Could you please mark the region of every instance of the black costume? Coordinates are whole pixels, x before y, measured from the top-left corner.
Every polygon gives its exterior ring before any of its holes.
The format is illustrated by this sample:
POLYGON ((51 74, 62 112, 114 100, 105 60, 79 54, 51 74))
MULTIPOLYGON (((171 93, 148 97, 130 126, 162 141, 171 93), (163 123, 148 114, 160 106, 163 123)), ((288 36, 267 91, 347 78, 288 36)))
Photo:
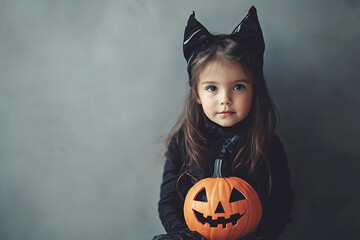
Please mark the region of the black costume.
MULTIPOLYGON (((280 235, 284 228, 286 222, 290 221, 290 217, 293 200, 293 192, 291 186, 291 176, 283 146, 278 136, 274 134, 271 143, 271 153, 269 160, 273 183, 270 195, 266 195, 267 181, 266 168, 257 169, 256 175, 256 179, 250 179, 247 175, 246 171, 239 170, 232 174, 243 179, 251 184, 258 193, 263 207, 263 215, 259 225, 255 232, 252 236, 267 237, 258 239, 272 239, 271 237, 280 235)), ((188 161, 188 157, 185 151, 183 137, 178 141, 172 139, 168 147, 161 188, 160 200, 158 205, 159 215, 162 223, 168 233, 183 232, 189 231, 184 219, 183 212, 183 201, 177 191, 176 183, 178 179, 180 170, 184 161, 188 161)), ((215 158, 220 154, 224 141, 232 137, 235 131, 240 137, 232 148, 227 150, 227 154, 224 158, 225 161, 229 161, 243 144, 244 136, 242 133, 246 127, 246 121, 241 122, 231 127, 222 127, 214 123, 203 114, 203 126, 200 130, 205 134, 207 141, 207 146, 213 150, 209 155, 210 162, 213 166, 215 158)), ((186 175, 179 184, 180 190, 185 196, 187 191, 197 182, 194 179, 186 175)), ((192 169, 191 174, 199 179, 200 173, 199 169, 192 169)), ((213 172, 209 172, 206 177, 210 177, 213 172)), ((230 173, 232 169, 227 169, 230 173)))

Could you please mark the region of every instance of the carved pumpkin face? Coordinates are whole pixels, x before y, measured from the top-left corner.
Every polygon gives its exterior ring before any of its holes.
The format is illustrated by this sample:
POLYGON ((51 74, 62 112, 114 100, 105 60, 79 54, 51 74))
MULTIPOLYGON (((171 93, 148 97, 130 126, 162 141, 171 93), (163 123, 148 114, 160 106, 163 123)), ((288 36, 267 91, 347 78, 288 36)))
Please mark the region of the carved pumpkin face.
POLYGON ((187 194, 184 205, 184 216, 187 224, 190 230, 198 232, 207 239, 217 240, 218 239, 226 239, 230 240, 239 238, 249 234, 255 230, 262 216, 262 208, 260 200, 255 190, 245 181, 236 177, 231 177, 225 178, 218 177, 214 178, 206 178, 201 180, 192 187, 187 194))

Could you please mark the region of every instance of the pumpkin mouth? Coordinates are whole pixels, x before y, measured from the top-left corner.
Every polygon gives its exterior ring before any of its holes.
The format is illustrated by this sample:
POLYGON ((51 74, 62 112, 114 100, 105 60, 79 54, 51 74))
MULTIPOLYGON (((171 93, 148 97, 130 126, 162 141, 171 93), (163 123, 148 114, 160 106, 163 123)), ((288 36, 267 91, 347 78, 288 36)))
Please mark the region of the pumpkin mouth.
POLYGON ((222 228, 226 228, 226 224, 231 223, 232 223, 233 226, 236 225, 239 220, 246 212, 246 210, 244 214, 237 213, 232 215, 228 218, 226 219, 223 217, 218 217, 218 218, 213 220, 211 216, 208 216, 206 219, 203 214, 193 209, 193 210, 198 221, 202 223, 202 224, 209 223, 210 225, 210 227, 216 227, 220 224, 224 227, 222 228))

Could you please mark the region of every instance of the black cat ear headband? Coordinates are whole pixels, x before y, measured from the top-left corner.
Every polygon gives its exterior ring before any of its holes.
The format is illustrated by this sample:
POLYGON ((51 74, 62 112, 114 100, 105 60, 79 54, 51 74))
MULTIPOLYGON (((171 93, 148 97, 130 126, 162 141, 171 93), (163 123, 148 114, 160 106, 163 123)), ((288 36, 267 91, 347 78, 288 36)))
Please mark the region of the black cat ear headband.
POLYGON ((213 35, 199 22, 195 19, 195 11, 190 16, 187 25, 185 29, 183 47, 183 51, 187 64, 187 70, 189 74, 189 85, 192 86, 191 79, 191 71, 190 67, 194 59, 198 53, 210 45, 215 43, 221 39, 229 38, 239 43, 243 50, 243 53, 254 59, 257 64, 262 68, 265 45, 261 28, 258 20, 256 7, 252 6, 245 17, 229 35, 213 35))

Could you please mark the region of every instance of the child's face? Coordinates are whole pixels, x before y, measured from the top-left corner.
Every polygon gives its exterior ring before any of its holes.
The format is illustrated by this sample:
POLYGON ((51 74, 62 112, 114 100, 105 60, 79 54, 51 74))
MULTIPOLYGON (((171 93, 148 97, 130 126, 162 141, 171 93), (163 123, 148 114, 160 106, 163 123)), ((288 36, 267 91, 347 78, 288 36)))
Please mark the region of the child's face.
POLYGON ((202 105, 203 111, 209 119, 221 126, 226 127, 232 126, 242 121, 248 114, 251 108, 252 96, 253 91, 251 78, 247 75, 240 64, 227 62, 213 61, 208 63, 202 72, 200 72, 197 85, 198 91, 197 103, 202 105))

